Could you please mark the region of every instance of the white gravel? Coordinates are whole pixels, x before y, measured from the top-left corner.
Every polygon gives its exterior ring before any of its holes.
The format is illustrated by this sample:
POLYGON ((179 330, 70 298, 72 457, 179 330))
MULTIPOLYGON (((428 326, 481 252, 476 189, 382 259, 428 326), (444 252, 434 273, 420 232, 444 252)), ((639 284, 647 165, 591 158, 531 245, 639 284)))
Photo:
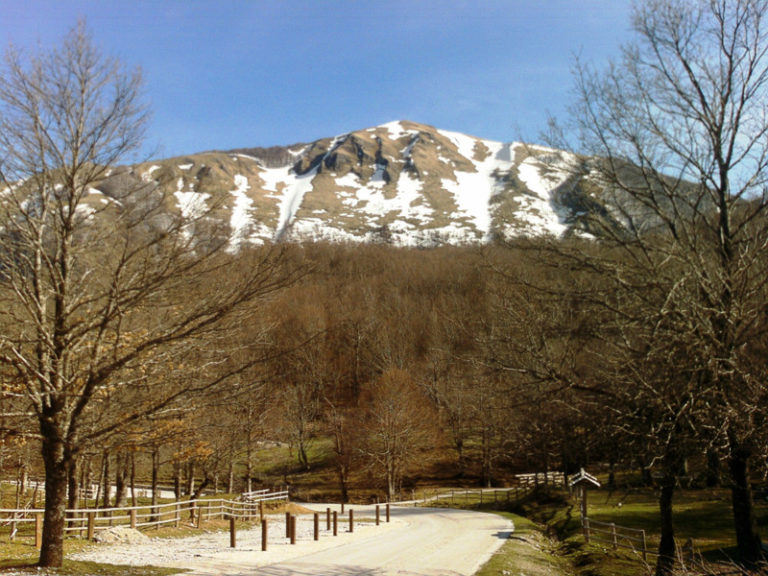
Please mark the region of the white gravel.
POLYGON ((348 532, 347 514, 339 514, 338 535, 334 537, 332 531, 326 529, 325 505, 317 510, 323 512, 320 516, 319 541, 314 541, 313 516, 306 514, 297 516, 296 543, 292 545, 286 537, 285 514, 267 515, 268 537, 267 551, 261 550, 261 526, 246 530, 238 530, 236 534, 236 548, 230 548, 230 535, 228 531, 210 532, 183 538, 150 538, 147 543, 119 544, 99 544, 85 551, 69 556, 74 560, 81 560, 120 565, 142 566, 147 565, 176 567, 192 570, 197 574, 215 573, 220 575, 222 568, 232 566, 231 574, 239 574, 238 570, 273 564, 330 548, 350 543, 355 540, 371 536, 374 531, 382 534, 402 522, 393 518, 389 525, 385 522, 383 505, 381 509, 381 522, 379 526, 375 526, 373 510, 368 507, 355 508, 354 532, 348 532))

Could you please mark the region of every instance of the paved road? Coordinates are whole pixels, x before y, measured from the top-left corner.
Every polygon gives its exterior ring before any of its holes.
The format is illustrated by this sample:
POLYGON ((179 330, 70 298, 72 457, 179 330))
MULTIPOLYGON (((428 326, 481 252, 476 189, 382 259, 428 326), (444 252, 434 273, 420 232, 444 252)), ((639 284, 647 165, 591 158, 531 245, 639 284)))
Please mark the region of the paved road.
MULTIPOLYGON (((226 555, 218 554, 195 559, 192 572, 198 575, 257 576, 310 576, 325 575, 348 576, 471 576, 509 536, 513 529, 512 523, 496 515, 476 512, 446 509, 392 507, 392 523, 356 528, 354 534, 344 533, 335 538, 326 536, 319 542, 298 542, 296 546, 282 547, 291 556, 269 558, 270 554, 251 550, 226 555)), ((355 506, 355 514, 372 516, 370 511, 355 506)))

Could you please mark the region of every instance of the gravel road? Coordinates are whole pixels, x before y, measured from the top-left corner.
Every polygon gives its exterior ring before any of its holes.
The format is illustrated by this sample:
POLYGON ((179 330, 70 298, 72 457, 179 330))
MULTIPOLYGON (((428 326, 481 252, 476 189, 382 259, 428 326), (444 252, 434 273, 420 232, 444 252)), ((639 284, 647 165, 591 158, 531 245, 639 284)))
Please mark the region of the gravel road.
POLYGON ((229 548, 229 533, 211 533, 191 538, 155 540, 142 544, 120 545, 101 545, 75 558, 117 564, 172 566, 187 569, 193 576, 234 576, 261 575, 274 576, 353 575, 376 576, 471 576, 509 536, 513 529, 512 523, 496 515, 470 511, 392 506, 391 523, 385 523, 383 505, 380 526, 373 524, 374 508, 364 506, 354 507, 355 521, 354 532, 350 534, 346 523, 339 523, 339 534, 335 537, 325 530, 325 505, 309 507, 322 511, 319 541, 313 541, 313 524, 311 515, 300 515, 297 522, 297 542, 292 546, 285 537, 284 515, 268 518, 268 551, 261 551, 261 529, 237 532, 237 548, 229 548))

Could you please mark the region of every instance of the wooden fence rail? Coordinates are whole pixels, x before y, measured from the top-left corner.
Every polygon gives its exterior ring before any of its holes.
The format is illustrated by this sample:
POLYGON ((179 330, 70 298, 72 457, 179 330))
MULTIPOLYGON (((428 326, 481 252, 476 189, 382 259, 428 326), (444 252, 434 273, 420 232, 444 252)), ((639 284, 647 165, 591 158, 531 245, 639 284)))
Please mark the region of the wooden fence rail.
MULTIPOLYGON (((96 532, 115 526, 124 526, 139 529, 172 524, 179 527, 183 518, 198 525, 203 520, 231 518, 242 520, 250 520, 258 515, 263 502, 289 499, 288 491, 272 492, 262 491, 260 495, 253 495, 247 500, 208 499, 180 501, 162 504, 113 508, 86 508, 66 511, 67 521, 66 532, 91 539, 96 532)), ((44 511, 40 509, 0 509, 0 534, 7 528, 11 541, 17 537, 33 537, 39 530, 42 517, 44 511)))
POLYGON ((644 562, 647 562, 647 555, 651 553, 648 549, 647 536, 645 530, 629 528, 617 525, 614 523, 605 523, 596 521, 589 518, 582 518, 582 527, 586 543, 593 541, 610 545, 615 550, 619 548, 628 549, 641 554, 644 562))
MULTIPOLYGON (((648 556, 658 557, 658 552, 655 547, 658 543, 658 537, 653 537, 649 547, 649 541, 645 530, 629 528, 611 523, 598 522, 589 518, 582 518, 582 527, 584 536, 587 543, 592 541, 610 546, 615 550, 619 548, 628 549, 641 554, 644 563, 648 563, 648 556)), ((710 572, 711 567, 705 565, 693 539, 690 538, 683 544, 676 540, 675 545, 675 559, 677 564, 683 568, 692 568, 708 574, 716 572, 710 572)), ((740 569, 735 572, 718 569, 716 573, 722 576, 729 574, 745 574, 740 569)))

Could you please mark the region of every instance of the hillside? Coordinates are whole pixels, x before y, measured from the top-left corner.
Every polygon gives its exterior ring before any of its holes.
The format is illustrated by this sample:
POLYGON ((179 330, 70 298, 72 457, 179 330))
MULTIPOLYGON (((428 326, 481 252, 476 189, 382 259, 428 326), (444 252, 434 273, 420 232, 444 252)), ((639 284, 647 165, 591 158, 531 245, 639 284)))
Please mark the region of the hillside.
POLYGON ((475 244, 522 235, 565 235, 589 230, 589 215, 599 203, 587 194, 582 170, 576 168, 579 159, 574 154, 520 143, 499 143, 402 120, 301 145, 199 153, 117 169, 94 193, 143 184, 167 195, 166 209, 189 218, 206 214, 233 234, 232 244, 316 240, 388 243, 401 246, 433 246, 443 244, 475 244))

